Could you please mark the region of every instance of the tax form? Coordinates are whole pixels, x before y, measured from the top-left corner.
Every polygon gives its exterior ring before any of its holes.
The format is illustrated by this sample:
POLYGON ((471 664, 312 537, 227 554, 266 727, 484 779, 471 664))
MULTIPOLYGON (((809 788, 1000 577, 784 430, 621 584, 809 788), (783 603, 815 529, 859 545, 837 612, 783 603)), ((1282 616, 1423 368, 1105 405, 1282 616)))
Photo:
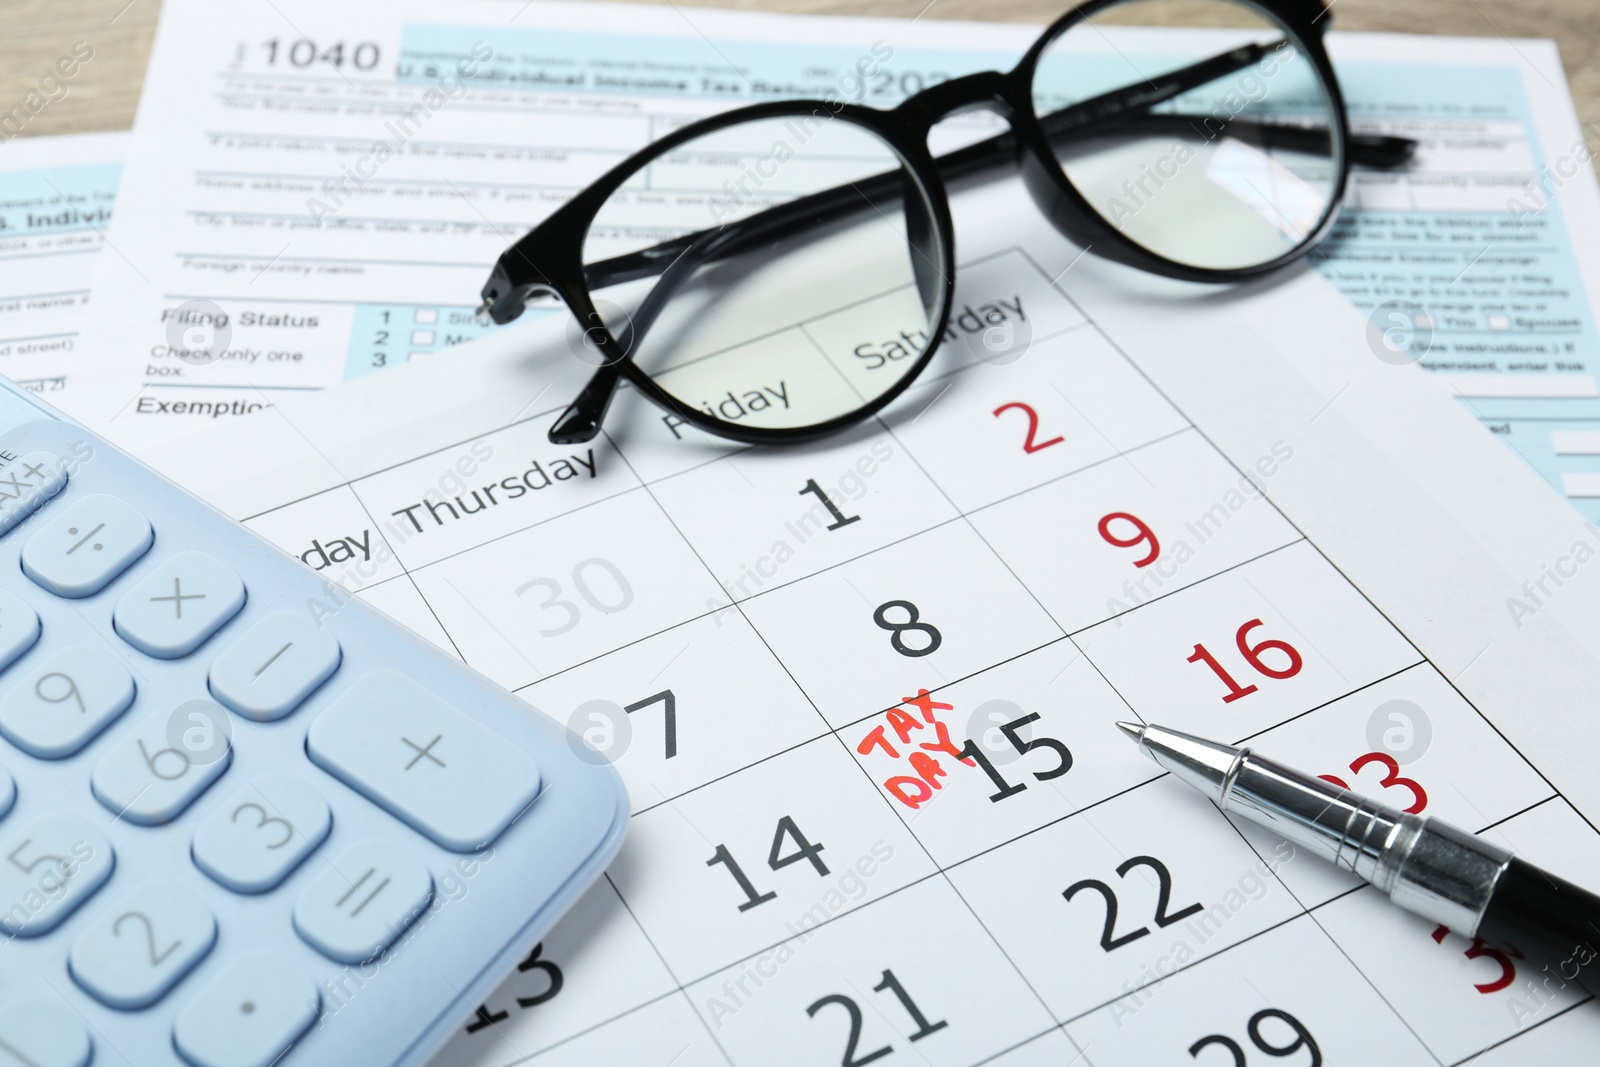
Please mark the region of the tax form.
POLYGON ((77 337, 95 264, 116 194, 127 137, 123 132, 11 139, 0 147, 0 372, 19 384, 52 398, 64 389, 78 362, 77 337))
MULTIPOLYGON (((461 1026, 439 1064, 1088 1064, 1106 1067, 1212 1060, 1233 1046, 1252 1062, 1430 1064, 1575 1061, 1600 1039, 1595 1007, 1539 969, 1409 916, 1376 893, 1256 828, 1234 824, 1145 761, 1113 725, 1137 718, 1253 745, 1396 805, 1468 825, 1579 882, 1600 883, 1600 799, 1590 698, 1600 685, 1600 535, 1424 376, 1367 348, 1365 319, 1309 266, 1228 294, 1164 282, 1085 256, 1042 223, 1013 178, 952 198, 961 252, 956 308, 1014 307, 1032 339, 1018 359, 994 362, 958 340, 881 419, 811 446, 754 451, 696 437, 625 389, 595 442, 554 446, 545 432, 593 369, 569 349, 565 321, 548 317, 329 391, 292 396, 155 452, 158 464, 327 577, 329 598, 363 596, 557 719, 624 776, 633 805, 629 838, 611 871, 487 1001, 459 1004, 461 1026)), ((751 328, 805 330, 837 362, 877 343, 848 303, 810 321, 751 328)), ((324 1011, 382 991, 382 969, 369 985, 322 991, 324 1011)))
MULTIPOLYGON (((96 374, 58 400, 134 449, 269 405, 283 393, 331 386, 482 335, 471 314, 489 267, 502 249, 594 177, 661 133, 727 107, 805 94, 887 105, 943 77, 1012 65, 1038 33, 1033 27, 878 20, 820 20, 693 10, 473 0, 444 8, 430 1, 254 5, 219 19, 203 0, 172 0, 163 9, 113 240, 126 255, 107 258, 87 339, 96 374), (189 355, 192 336, 219 357, 189 355)), ((1573 236, 1600 228, 1600 197, 1552 43, 1335 33, 1328 40, 1356 129, 1405 134, 1423 142, 1415 165, 1403 174, 1357 171, 1342 222, 1311 260, 1371 321, 1366 345, 1396 362, 1419 362, 1592 520, 1600 520, 1600 395, 1592 365, 1600 355, 1594 318, 1600 249, 1573 236)), ((937 129, 938 146, 951 147, 993 129, 982 116, 963 116, 937 129)))

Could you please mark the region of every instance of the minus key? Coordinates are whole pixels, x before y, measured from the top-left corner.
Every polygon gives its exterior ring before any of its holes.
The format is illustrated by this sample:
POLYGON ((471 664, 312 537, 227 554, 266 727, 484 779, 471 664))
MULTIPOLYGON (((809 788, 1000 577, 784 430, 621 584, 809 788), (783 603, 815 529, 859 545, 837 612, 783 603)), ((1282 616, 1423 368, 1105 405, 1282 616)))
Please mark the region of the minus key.
POLYGON ((340 645, 331 632, 307 614, 293 611, 280 611, 262 617, 214 661, 209 675, 210 690, 217 700, 239 714, 257 721, 271 721, 288 715, 337 670, 342 658, 340 645))

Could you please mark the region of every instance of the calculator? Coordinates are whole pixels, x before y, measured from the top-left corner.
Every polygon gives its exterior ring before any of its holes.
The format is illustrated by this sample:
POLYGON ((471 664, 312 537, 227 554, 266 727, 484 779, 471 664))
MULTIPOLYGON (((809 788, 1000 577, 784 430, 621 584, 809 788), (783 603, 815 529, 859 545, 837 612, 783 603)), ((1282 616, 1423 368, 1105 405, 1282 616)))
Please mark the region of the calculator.
POLYGON ((187 1064, 196 1067, 423 1064, 600 874, 621 845, 629 806, 617 772, 553 721, 23 391, 0 382, 0 1043, 0 1067, 187 1064))

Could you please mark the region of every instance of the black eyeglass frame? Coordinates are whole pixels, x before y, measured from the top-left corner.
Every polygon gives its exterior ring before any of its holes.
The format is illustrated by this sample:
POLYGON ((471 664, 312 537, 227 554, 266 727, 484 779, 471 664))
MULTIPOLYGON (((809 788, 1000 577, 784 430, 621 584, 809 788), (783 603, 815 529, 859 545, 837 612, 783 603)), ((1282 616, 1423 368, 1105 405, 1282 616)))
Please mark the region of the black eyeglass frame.
MULTIPOLYGON (((1323 0, 1227 0, 1255 10, 1277 24, 1294 48, 1314 66, 1331 110, 1329 134, 1337 167, 1324 217, 1300 244, 1270 261, 1234 268, 1200 268, 1161 256, 1114 227, 1072 183, 1057 160, 1033 104, 1032 85, 1041 56, 1064 33, 1094 15, 1130 0, 1087 0, 1051 23, 1012 70, 977 72, 930 86, 889 109, 810 98, 739 107, 683 126, 628 157, 550 215, 502 254, 482 291, 483 309, 496 324, 514 320, 535 294, 553 295, 567 306, 601 354, 604 363, 548 434, 553 443, 578 443, 596 437, 620 375, 656 405, 705 432, 746 444, 803 443, 836 433, 876 415, 906 391, 936 355, 951 317, 956 269, 954 226, 946 190, 950 156, 933 157, 926 143, 932 126, 958 113, 981 109, 994 112, 1009 124, 1016 165, 1035 205, 1069 240, 1104 257, 1161 276, 1199 283, 1235 283, 1273 272, 1305 255, 1332 227, 1344 195, 1351 165, 1351 136, 1342 93, 1320 36, 1330 20, 1323 0), (607 328, 593 301, 583 259, 584 240, 598 211, 625 182, 660 156, 708 134, 751 121, 814 115, 849 122, 877 135, 895 154, 932 211, 942 288, 939 317, 920 356, 890 388, 851 411, 819 423, 790 428, 743 426, 719 420, 671 395, 634 362, 631 351, 607 328)), ((1369 138, 1366 147, 1378 166, 1394 165, 1409 156, 1410 144, 1394 138, 1369 138)), ((750 224, 759 214, 726 223, 722 229, 750 224)))

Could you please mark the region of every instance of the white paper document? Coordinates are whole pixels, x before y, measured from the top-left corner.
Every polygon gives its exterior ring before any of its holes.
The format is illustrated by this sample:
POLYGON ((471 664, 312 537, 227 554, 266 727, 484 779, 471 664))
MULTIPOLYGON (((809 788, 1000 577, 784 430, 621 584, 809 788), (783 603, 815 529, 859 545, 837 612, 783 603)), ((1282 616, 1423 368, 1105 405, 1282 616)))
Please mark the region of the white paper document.
MULTIPOLYGON (((1366 319, 1310 268, 1230 293, 1174 285, 1083 256, 1045 224, 1014 179, 954 198, 961 247, 956 332, 921 382, 877 420, 812 446, 757 451, 702 439, 625 389, 592 444, 551 445, 544 434, 594 369, 572 355, 563 318, 538 319, 337 390, 292 396, 151 453, 158 464, 327 577, 331 596, 361 595, 563 722, 619 768, 633 798, 631 834, 614 867, 488 1001, 461 1005, 462 1026, 440 1064, 1093 1064, 1099 1067, 1213 1059, 1233 1045, 1255 1062, 1437 1064, 1573 1060, 1596 1047, 1600 1018, 1546 973, 1408 915, 1371 890, 1256 828, 1235 824, 1141 757, 1112 724, 1131 717, 1240 742, 1390 803, 1483 832, 1580 883, 1600 884, 1598 732, 1590 708, 1600 681, 1600 536, 1417 369, 1381 360, 1366 344, 1366 319), (958 316, 1001 308, 1030 342, 997 361, 964 340, 958 316)), ((860 313, 847 300, 816 319, 751 324, 761 334, 805 330, 837 364, 896 339, 862 335, 860 313)), ((328 988, 324 1011, 360 994, 328 988)), ((330 301, 355 298, 327 279, 330 301)))
MULTIPOLYGON (((136 448, 268 405, 281 393, 330 386, 481 335, 470 313, 498 252, 609 166, 683 122, 743 103, 821 95, 885 106, 945 77, 1013 65, 1037 34, 1037 27, 880 20, 812 20, 677 8, 409 0, 386 3, 246 5, 220 19, 205 0, 172 0, 164 6, 113 240, 123 255, 107 258, 86 343, 97 372, 61 398, 70 410, 136 448)), ((1329 42, 1356 130, 1413 136, 1422 143, 1414 165, 1400 173, 1357 170, 1340 227, 1311 260, 1372 321, 1367 344, 1398 362, 1419 361, 1592 520, 1600 520, 1600 395, 1592 365, 1600 353, 1594 316, 1600 247, 1574 236, 1600 229, 1600 196, 1551 42, 1332 33, 1329 42)), ((945 147, 993 127, 985 117, 963 116, 934 132, 945 147)))
MULTIPOLYGON (((121 132, 11 139, 0 146, 0 374, 55 400, 82 361, 77 339, 96 262, 116 194, 128 135, 121 132)), ((109 365, 105 360, 90 359, 96 370, 109 365)))

